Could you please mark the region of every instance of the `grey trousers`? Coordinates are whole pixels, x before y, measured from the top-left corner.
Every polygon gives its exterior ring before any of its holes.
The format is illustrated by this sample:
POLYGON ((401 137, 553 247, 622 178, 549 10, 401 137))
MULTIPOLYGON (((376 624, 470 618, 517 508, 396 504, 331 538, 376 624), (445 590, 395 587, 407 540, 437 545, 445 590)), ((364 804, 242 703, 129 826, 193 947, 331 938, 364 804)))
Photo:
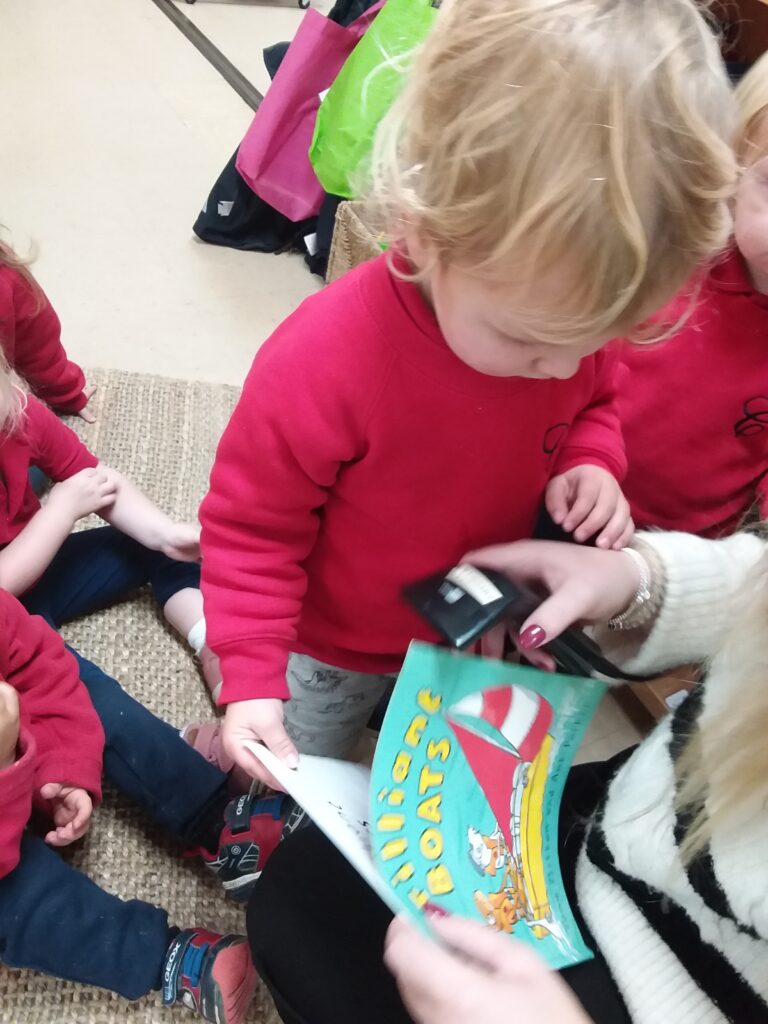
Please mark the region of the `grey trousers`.
POLYGON ((288 665, 287 680, 291 696, 285 707, 285 722, 287 732, 301 753, 343 758, 352 752, 361 736, 371 715, 390 684, 396 679, 396 674, 372 674, 349 671, 325 664, 307 655, 291 654, 288 665))

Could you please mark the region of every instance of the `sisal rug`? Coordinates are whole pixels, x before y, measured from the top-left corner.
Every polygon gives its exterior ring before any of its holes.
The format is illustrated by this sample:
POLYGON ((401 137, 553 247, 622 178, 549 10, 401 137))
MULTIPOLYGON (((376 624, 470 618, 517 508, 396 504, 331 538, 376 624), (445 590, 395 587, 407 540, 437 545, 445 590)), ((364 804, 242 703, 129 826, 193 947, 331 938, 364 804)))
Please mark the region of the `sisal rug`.
MULTIPOLYGON (((92 450, 141 486, 165 511, 180 519, 194 519, 205 490, 217 442, 227 422, 239 392, 234 388, 97 369, 87 376, 99 388, 92 403, 98 423, 88 426, 78 419, 67 420, 92 450)), ((220 887, 195 860, 182 859, 182 848, 165 838, 124 800, 107 788, 103 805, 95 814, 89 835, 64 855, 102 887, 125 899, 139 898, 165 907, 173 924, 202 926, 223 932, 244 930, 243 910, 225 899, 220 887)), ((167 630, 148 595, 142 596, 66 627, 65 639, 123 684, 126 690, 157 714, 176 726, 213 716, 211 706, 188 649, 167 630)), ((22 971, 12 971, 0 965, 0 1020, 5 1024, 150 1024, 194 1022, 197 1016, 185 1008, 164 1009, 155 993, 133 1004, 103 991, 22 971)), ((264 990, 259 991, 249 1020, 255 1024, 277 1024, 279 1020, 264 990)))

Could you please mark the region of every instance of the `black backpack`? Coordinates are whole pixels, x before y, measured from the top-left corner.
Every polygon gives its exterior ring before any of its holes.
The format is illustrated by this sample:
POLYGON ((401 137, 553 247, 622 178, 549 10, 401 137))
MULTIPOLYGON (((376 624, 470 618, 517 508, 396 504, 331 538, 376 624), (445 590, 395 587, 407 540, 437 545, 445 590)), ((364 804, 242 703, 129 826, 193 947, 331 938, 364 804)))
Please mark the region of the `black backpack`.
POLYGON ((315 231, 316 218, 294 223, 255 194, 242 178, 235 166, 237 155, 236 150, 217 179, 193 227, 193 231, 202 241, 241 250, 278 253, 304 249, 303 237, 315 231))

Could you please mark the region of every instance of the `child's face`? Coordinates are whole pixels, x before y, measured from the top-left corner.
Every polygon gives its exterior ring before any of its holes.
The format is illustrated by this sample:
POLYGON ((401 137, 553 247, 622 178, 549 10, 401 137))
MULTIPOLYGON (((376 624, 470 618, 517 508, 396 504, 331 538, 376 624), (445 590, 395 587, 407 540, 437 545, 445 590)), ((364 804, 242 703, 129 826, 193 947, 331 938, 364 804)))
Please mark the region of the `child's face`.
MULTIPOLYGON (((600 349, 612 336, 585 339, 582 343, 562 344, 545 344, 530 337, 515 316, 515 310, 523 300, 514 285, 506 286, 484 281, 455 266, 438 265, 425 284, 425 292, 432 305, 441 330, 449 347, 459 359, 478 372, 497 377, 521 377, 533 379, 568 379, 577 372, 581 359, 600 349)), ((548 309, 557 314, 556 286, 554 281, 547 285, 543 282, 535 286, 536 294, 525 296, 527 306, 534 300, 543 320, 548 309)))
POLYGON ((734 227, 736 243, 749 268, 750 275, 756 288, 761 292, 768 293, 768 156, 760 159, 745 170, 741 179, 736 196, 734 214, 734 227))

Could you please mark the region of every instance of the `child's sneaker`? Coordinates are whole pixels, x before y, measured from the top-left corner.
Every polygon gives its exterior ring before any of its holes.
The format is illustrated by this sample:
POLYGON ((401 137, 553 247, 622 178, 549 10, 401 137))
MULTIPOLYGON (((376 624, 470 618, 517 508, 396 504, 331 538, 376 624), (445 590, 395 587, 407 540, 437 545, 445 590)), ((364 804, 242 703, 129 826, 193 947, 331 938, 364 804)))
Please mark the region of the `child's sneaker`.
POLYGON ((204 849, 198 850, 204 863, 217 875, 227 893, 238 902, 246 902, 267 861, 282 839, 296 831, 309 821, 305 811, 287 794, 276 794, 266 797, 245 794, 229 803, 225 811, 225 824, 220 836, 215 855, 204 849))
POLYGON ((204 1020, 216 1024, 242 1024, 248 1012, 257 982, 257 977, 246 938, 236 934, 222 935, 200 929, 186 929, 179 933, 169 947, 163 968, 163 1005, 170 1006, 179 1003, 197 1011, 204 1020))

